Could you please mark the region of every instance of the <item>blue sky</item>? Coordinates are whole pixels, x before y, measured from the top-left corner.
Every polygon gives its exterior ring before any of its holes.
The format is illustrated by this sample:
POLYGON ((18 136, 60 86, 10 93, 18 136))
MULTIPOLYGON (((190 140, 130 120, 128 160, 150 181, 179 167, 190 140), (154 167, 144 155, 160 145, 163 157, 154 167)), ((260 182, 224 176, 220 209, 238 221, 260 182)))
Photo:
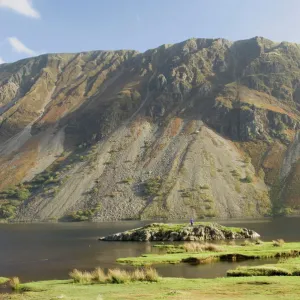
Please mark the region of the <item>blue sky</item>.
POLYGON ((75 52, 93 50, 135 49, 141 51, 156 47, 165 43, 176 43, 192 37, 199 37, 214 38, 221 37, 231 40, 245 39, 255 36, 263 36, 276 41, 288 41, 300 43, 300 17, 300 0, 137 0, 0 0, 0 62, 9 62, 47 52, 75 52))

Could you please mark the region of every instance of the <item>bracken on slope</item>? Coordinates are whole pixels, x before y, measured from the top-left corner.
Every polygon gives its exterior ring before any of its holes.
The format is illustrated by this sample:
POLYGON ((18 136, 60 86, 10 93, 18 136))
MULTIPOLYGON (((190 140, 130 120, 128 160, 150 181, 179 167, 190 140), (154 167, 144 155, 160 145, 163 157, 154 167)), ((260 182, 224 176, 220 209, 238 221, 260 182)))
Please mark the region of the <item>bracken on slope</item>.
POLYGON ((196 217, 254 217, 275 214, 296 214, 300 206, 300 137, 298 132, 300 115, 300 46, 288 42, 277 43, 257 37, 247 40, 232 42, 222 39, 191 39, 175 45, 166 45, 141 53, 134 51, 97 51, 74 54, 48 54, 0 66, 0 206, 0 218, 22 220, 49 220, 53 219, 86 220, 152 219, 163 218, 174 219, 196 217))

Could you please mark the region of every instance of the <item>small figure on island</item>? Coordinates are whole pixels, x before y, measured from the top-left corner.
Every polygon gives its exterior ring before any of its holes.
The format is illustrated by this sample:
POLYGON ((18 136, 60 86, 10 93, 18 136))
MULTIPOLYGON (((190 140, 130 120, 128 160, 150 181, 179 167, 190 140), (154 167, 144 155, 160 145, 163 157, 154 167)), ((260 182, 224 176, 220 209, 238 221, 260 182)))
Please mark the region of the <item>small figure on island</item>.
POLYGON ((193 226, 194 224, 194 220, 192 218, 190 221, 190 225, 193 226))

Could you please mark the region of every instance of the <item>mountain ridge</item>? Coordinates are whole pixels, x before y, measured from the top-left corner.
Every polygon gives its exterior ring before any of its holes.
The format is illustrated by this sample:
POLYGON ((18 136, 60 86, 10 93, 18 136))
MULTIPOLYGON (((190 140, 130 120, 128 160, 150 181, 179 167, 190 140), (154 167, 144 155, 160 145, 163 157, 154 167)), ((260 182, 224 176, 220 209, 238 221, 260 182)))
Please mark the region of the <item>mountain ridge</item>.
POLYGON ((233 42, 222 39, 190 39, 174 45, 165 45, 140 53, 134 50, 96 51, 73 54, 47 54, 0 66, 0 148, 2 169, 0 173, 1 202, 0 215, 4 219, 27 220, 69 219, 80 220, 92 219, 99 220, 165 218, 214 217, 255 217, 264 215, 297 213, 299 208, 298 177, 299 146, 300 58, 300 45, 284 42, 278 44, 258 36, 252 39, 233 42))

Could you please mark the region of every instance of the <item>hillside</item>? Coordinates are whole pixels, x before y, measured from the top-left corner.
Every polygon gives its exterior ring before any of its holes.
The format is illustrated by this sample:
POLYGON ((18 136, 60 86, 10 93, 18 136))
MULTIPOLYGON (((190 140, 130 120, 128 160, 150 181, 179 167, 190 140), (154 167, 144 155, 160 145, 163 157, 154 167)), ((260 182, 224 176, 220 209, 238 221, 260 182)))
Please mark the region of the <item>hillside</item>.
POLYGON ((277 43, 257 37, 247 40, 232 42, 222 39, 191 39, 178 44, 166 45, 140 53, 133 51, 97 51, 74 54, 48 54, 0 66, 0 218, 28 221, 33 220, 94 220, 149 219, 166 218, 171 219, 217 217, 225 218, 261 216, 298 213, 300 206, 300 137, 299 133, 300 107, 300 45, 285 42, 277 43))

